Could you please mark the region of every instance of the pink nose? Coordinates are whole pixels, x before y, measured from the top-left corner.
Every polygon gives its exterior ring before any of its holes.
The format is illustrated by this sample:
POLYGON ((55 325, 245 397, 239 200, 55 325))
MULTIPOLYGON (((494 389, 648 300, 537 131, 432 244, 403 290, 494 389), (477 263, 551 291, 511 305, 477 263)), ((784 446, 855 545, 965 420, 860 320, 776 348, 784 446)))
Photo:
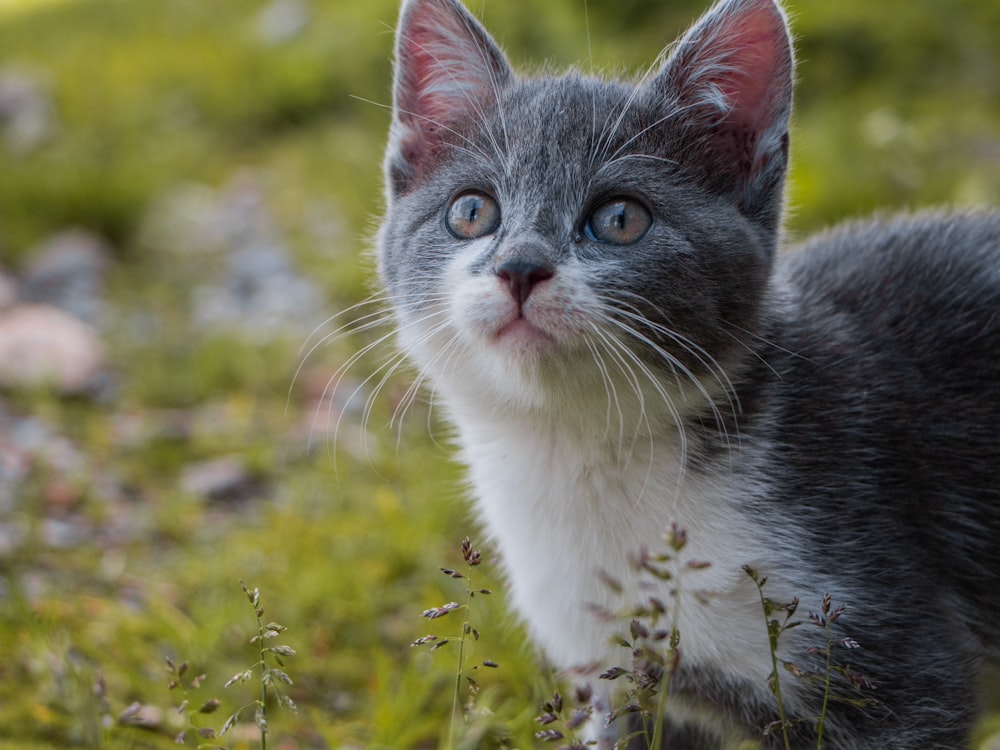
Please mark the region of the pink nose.
POLYGON ((496 268, 496 275, 507 284, 511 295, 520 307, 526 302, 536 284, 550 278, 554 275, 554 270, 551 265, 515 258, 501 262, 496 268))

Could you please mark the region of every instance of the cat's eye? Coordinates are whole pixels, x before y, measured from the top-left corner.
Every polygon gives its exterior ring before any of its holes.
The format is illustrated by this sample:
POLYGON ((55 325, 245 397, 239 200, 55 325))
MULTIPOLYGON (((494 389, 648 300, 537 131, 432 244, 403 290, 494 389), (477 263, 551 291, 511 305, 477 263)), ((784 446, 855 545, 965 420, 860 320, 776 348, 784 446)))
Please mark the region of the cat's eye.
POLYGON ((453 200, 448 209, 446 219, 447 226, 450 232, 459 239, 475 239, 495 232, 499 227, 501 218, 499 205, 493 198, 485 194, 477 192, 468 192, 460 195, 453 200))
POLYGON ((588 216, 584 227, 585 233, 590 239, 609 244, 626 245, 638 241, 645 235, 652 223, 652 218, 648 209, 636 199, 625 197, 616 197, 601 204, 588 216))

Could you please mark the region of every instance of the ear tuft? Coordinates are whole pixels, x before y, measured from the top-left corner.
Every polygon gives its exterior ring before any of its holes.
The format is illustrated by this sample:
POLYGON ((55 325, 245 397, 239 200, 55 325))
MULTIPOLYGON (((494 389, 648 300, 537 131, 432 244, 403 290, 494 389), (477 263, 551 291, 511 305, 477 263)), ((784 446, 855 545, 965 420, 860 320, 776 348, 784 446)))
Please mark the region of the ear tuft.
POLYGON ((504 55, 475 18, 455 0, 406 0, 401 10, 396 42, 393 120, 386 165, 390 190, 395 194, 406 192, 416 179, 429 170, 447 138, 461 122, 481 115, 513 76, 504 55))

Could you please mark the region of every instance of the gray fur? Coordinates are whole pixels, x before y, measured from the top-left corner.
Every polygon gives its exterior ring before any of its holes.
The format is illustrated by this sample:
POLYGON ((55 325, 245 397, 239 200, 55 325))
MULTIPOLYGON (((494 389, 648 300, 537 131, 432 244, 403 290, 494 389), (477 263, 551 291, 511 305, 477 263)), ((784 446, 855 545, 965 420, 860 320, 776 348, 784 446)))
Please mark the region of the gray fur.
MULTIPOLYGON (((453 0, 406 0, 397 45, 396 110, 386 164, 388 208, 379 239, 379 271, 399 316, 436 316, 442 293, 438 271, 463 245, 442 224, 449 201, 462 189, 485 190, 502 205, 503 225, 470 271, 492 276, 500 260, 516 257, 559 269, 571 259, 584 269, 587 283, 626 324, 642 332, 629 345, 666 382, 682 373, 714 382, 713 403, 687 422, 689 470, 705 476, 732 471, 747 488, 741 511, 774 554, 768 559, 747 561, 809 603, 828 593, 848 607, 841 627, 864 646, 851 654, 853 666, 877 685, 873 707, 831 706, 825 748, 956 748, 968 746, 983 664, 1000 643, 1000 214, 921 214, 845 225, 787 252, 779 252, 793 57, 787 37, 768 39, 770 81, 743 74, 738 45, 720 45, 716 30, 728 17, 770 4, 768 0, 725 0, 679 44, 661 69, 639 82, 610 81, 578 74, 519 79, 478 23, 453 0), (655 222, 641 242, 625 247, 602 245, 583 236, 585 217, 600 200, 615 195, 642 196, 655 222), (450 24, 446 45, 428 28, 438 21, 450 24), (437 79, 425 87, 420 71, 437 79)), ((721 711, 753 737, 776 716, 767 687, 733 677, 723 665, 683 662, 676 683, 683 692, 721 711)), ((802 687, 802 719, 815 715, 820 694, 802 687)), ((795 748, 815 746, 810 724, 796 728, 795 748)))

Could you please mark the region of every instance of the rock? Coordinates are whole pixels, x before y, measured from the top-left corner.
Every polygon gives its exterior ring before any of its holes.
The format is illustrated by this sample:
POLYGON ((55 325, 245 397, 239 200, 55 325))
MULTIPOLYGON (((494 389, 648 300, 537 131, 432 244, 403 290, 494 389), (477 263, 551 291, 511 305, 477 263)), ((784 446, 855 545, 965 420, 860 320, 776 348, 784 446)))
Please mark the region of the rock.
POLYGON ((242 458, 235 456, 224 456, 218 458, 192 463, 184 468, 180 480, 180 487, 185 492, 215 501, 239 501, 247 499, 256 494, 261 488, 259 479, 249 473, 242 458))
POLYGON ((94 385, 105 364, 103 345, 93 328, 66 312, 50 305, 21 304, 0 313, 0 387, 55 387, 66 394, 79 393, 94 385))
POLYGON ((73 519, 65 519, 47 518, 42 520, 39 529, 39 538, 45 546, 58 549, 69 549, 79 545, 87 538, 86 531, 81 523, 75 523, 73 519))
POLYGON ((310 18, 309 6, 302 0, 275 0, 263 8, 256 17, 256 35, 261 41, 270 46, 276 46, 290 41, 301 34, 308 26, 310 18))
POLYGON ((258 343, 287 337, 301 339, 327 316, 320 288, 297 268, 287 227, 273 218, 259 174, 242 170, 219 190, 200 185, 181 185, 158 199, 145 217, 140 234, 149 254, 161 256, 165 274, 190 296, 189 310, 194 328, 199 332, 237 336, 258 343))
POLYGON ((219 194, 214 188, 200 183, 184 182, 172 186, 154 200, 144 215, 138 233, 140 247, 154 256, 162 256, 167 264, 166 269, 179 268, 184 273, 195 263, 204 269, 206 261, 211 262, 223 249, 228 238, 228 228, 222 225, 219 207, 219 194))
POLYGON ((0 135, 8 150, 17 154, 27 153, 37 148, 54 133, 56 126, 51 98, 39 78, 31 73, 8 66, 0 70, 0 135))
POLYGON ((100 322, 105 274, 113 261, 110 245, 101 237, 84 229, 70 229, 50 237, 29 254, 30 259, 23 271, 21 296, 25 301, 48 304, 64 309, 85 322, 96 325, 100 322))
POLYGON ((14 559, 24 546, 30 543, 31 533, 31 526, 24 516, 16 516, 0 523, 0 560, 14 559))
POLYGON ((0 312, 12 306, 17 302, 19 294, 19 284, 14 276, 0 265, 0 312))
MULTIPOLYGON (((174 232, 172 245, 198 244, 205 249, 200 257, 191 259, 199 265, 199 283, 192 288, 192 319, 199 330, 233 333, 255 341, 266 341, 288 336, 302 336, 324 317, 321 293, 316 285, 302 275, 296 268, 285 234, 272 218, 258 176, 251 172, 240 172, 215 196, 210 213, 203 204, 195 222, 190 220, 183 224, 194 230, 205 223, 206 212, 215 216, 209 223, 213 228, 213 234, 198 233, 188 242, 174 232)), ((190 204, 175 198, 172 204, 174 212, 190 204)), ((199 191, 203 202, 210 197, 199 191)))

